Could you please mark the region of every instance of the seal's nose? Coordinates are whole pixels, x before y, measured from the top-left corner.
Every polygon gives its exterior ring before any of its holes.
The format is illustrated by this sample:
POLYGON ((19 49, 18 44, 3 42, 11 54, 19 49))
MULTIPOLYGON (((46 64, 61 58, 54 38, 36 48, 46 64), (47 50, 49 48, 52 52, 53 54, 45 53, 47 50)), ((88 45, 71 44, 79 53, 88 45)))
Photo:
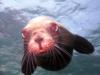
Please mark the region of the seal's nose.
POLYGON ((43 38, 42 37, 38 37, 35 39, 35 43, 36 41, 39 45, 39 49, 41 50, 42 48, 41 43, 43 40, 43 38))
POLYGON ((43 38, 42 37, 38 37, 35 39, 35 43, 36 42, 40 44, 42 42, 43 38))

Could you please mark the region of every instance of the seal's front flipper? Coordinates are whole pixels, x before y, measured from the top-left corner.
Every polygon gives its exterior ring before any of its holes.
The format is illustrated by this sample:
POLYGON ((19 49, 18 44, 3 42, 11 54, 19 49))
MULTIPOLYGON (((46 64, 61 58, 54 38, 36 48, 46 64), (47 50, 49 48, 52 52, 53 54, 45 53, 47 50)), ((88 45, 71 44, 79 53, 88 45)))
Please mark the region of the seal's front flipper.
POLYGON ((75 35, 75 40, 74 49, 77 51, 81 53, 88 54, 93 53, 94 49, 93 45, 87 40, 84 38, 78 35, 75 35))
POLYGON ((24 55, 22 61, 22 68, 21 69, 24 75, 31 75, 35 70, 37 66, 35 61, 32 57, 31 55, 24 55))

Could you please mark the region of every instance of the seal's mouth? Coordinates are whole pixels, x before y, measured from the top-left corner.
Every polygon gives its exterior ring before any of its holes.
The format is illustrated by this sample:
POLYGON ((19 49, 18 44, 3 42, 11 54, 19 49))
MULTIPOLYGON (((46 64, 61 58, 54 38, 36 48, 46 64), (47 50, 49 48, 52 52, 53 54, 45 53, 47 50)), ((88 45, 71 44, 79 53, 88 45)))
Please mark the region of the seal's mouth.
POLYGON ((48 52, 50 49, 54 47, 55 43, 52 39, 48 39, 38 38, 34 40, 31 40, 28 44, 28 51, 31 53, 39 54, 48 52))

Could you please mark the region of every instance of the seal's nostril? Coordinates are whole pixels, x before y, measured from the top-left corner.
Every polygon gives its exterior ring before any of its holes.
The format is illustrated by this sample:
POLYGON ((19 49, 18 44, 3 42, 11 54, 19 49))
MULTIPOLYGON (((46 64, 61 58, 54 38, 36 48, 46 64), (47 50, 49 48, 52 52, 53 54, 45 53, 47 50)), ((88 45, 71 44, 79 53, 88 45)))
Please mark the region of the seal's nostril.
POLYGON ((41 43, 43 39, 42 37, 38 37, 35 39, 35 43, 36 41, 39 45, 40 51, 42 48, 41 43))
POLYGON ((41 43, 43 39, 42 37, 38 37, 34 40, 38 43, 41 43))

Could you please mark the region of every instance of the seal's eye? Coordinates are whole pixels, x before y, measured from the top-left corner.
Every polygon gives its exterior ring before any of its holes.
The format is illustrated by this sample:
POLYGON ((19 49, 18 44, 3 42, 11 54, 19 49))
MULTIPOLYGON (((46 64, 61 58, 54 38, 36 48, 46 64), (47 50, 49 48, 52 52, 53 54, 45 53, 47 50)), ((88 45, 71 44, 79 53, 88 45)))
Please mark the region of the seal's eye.
POLYGON ((32 32, 32 35, 36 35, 37 33, 38 32, 34 32, 33 34, 32 32))
POLYGON ((55 23, 50 23, 50 29, 53 33, 54 32, 58 31, 58 25, 55 23))

